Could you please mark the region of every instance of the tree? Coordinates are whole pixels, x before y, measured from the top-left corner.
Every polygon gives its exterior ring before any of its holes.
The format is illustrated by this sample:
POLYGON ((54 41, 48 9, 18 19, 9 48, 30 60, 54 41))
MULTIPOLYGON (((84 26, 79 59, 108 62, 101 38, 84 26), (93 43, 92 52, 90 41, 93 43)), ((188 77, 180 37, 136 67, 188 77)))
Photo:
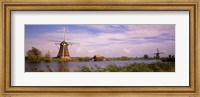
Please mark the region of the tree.
POLYGON ((42 58, 42 54, 40 50, 34 47, 32 47, 32 49, 27 52, 27 56, 28 62, 31 62, 35 63, 40 62, 42 58))
POLYGON ((149 57, 146 53, 144 56, 144 59, 148 59, 149 57))
POLYGON ((50 62, 52 59, 51 60, 51 55, 49 51, 45 54, 44 59, 46 62, 50 62))

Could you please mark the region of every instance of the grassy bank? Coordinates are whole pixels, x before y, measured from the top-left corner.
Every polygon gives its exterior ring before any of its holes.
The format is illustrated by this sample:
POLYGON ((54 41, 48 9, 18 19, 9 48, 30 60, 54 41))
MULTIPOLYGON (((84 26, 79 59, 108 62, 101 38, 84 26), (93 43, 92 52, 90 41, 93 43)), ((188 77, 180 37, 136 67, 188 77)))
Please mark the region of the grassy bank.
MULTIPOLYGON (((154 58, 147 58, 149 59, 141 58, 125 57, 114 57, 102 58, 104 57, 98 58, 94 60, 93 59, 92 57, 71 57, 71 61, 80 62, 93 61, 91 60, 96 61, 120 61, 135 60, 158 60, 154 58)), ((27 56, 26 58, 25 56, 25 61, 28 62, 32 63, 45 62, 63 62, 64 60, 59 58, 53 57, 52 57, 48 59, 44 58, 46 57, 41 57, 40 59, 36 60, 28 60, 27 56)), ((170 58, 168 57, 164 57, 160 59, 162 62, 175 62, 175 57, 170 58)))
POLYGON ((108 65, 108 66, 104 68, 98 67, 91 67, 83 66, 78 68, 75 72, 175 72, 175 62, 158 62, 149 64, 141 63, 137 63, 129 64, 125 66, 117 66, 114 64, 108 65))

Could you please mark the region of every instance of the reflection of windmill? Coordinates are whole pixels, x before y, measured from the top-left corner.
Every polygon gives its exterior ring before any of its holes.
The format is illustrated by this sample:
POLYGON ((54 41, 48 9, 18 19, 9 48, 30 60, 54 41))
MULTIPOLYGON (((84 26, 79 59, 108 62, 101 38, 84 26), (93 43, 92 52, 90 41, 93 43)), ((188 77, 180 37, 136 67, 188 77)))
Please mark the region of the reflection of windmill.
MULTIPOLYGON (((64 62, 61 62, 60 66, 59 64, 59 72, 68 72, 69 70, 70 69, 66 68, 64 62)), ((66 63, 66 65, 67 65, 67 64, 66 63)))
POLYGON ((156 59, 160 59, 160 54, 164 54, 164 52, 159 52, 159 49, 157 47, 157 53, 153 53, 157 56, 155 56, 156 59))
POLYGON ((62 41, 49 40, 49 41, 54 42, 55 42, 55 43, 59 50, 57 57, 65 60, 71 60, 69 53, 68 46, 75 44, 79 44, 80 43, 67 42, 65 41, 66 35, 66 30, 64 27, 64 40, 62 41), (60 47, 60 48, 57 46, 59 43, 60 47))

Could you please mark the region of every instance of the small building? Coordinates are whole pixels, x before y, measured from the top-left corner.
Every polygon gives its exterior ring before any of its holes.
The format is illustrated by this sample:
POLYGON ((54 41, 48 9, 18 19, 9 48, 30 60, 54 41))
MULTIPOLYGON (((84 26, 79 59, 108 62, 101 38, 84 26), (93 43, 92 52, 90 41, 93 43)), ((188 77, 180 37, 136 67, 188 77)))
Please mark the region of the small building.
POLYGON ((101 58, 102 56, 98 54, 94 55, 95 58, 101 58))
POLYGON ((92 60, 95 61, 104 61, 105 59, 106 58, 98 54, 94 55, 94 56, 92 60))

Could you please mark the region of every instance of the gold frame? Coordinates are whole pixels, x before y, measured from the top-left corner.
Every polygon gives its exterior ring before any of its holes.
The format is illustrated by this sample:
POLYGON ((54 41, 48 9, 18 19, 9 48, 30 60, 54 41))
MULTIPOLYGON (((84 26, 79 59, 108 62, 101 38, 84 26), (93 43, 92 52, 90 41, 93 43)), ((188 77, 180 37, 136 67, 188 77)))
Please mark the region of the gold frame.
POLYGON ((170 95, 181 96, 179 97, 186 96, 199 96, 199 78, 196 74, 200 74, 198 62, 199 58, 198 56, 199 52, 198 52, 200 48, 198 44, 199 34, 197 33, 200 29, 198 20, 200 20, 200 14, 198 5, 200 4, 199 0, 188 0, 180 1, 176 0, 172 2, 173 1, 166 0, 165 2, 157 0, 151 0, 151 2, 143 0, 141 1, 131 1, 115 0, 117 1, 111 0, 112 1, 96 0, 92 1, 88 0, 76 0, 72 2, 65 0, 67 1, 60 0, 60 2, 48 2, 52 0, 43 0, 46 2, 34 2, 34 0, 30 0, 26 1, 21 0, 5 1, 1 2, 2 8, 2 19, 1 17, 2 30, 0 35, 1 37, 1 44, 0 46, 1 50, 0 59, 1 65, 0 63, 1 69, 0 67, 1 79, 2 83, 0 84, 1 90, 1 95, 6 96, 10 95, 23 94, 42 94, 40 95, 47 94, 64 94, 74 96, 84 96, 91 95, 98 96, 99 94, 105 96, 114 96, 112 94, 119 96, 128 96, 151 93, 150 94, 170 95), (159 87, 144 87, 146 86, 140 87, 49 87, 30 87, 10 86, 11 81, 10 76, 11 78, 10 63, 10 48, 11 50, 10 41, 10 24, 11 26, 10 19, 12 10, 16 10, 20 11, 25 10, 50 10, 54 11, 61 10, 117 10, 145 10, 149 11, 154 10, 164 11, 171 10, 169 11, 177 10, 179 11, 186 10, 190 11, 190 23, 190 52, 190 86, 176 87, 178 86, 163 87, 165 86, 159 87), (88 95, 81 95, 86 93, 88 95), (121 95, 117 95, 118 92, 121 95))

